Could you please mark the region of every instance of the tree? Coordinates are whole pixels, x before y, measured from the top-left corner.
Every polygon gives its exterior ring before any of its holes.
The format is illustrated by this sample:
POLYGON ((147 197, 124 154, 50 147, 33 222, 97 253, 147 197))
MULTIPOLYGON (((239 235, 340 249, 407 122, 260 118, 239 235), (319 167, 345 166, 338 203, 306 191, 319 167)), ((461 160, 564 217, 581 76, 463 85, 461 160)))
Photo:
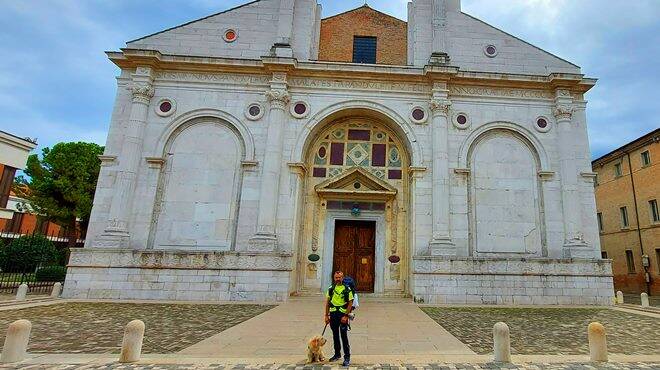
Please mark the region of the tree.
POLYGON ((74 247, 76 243, 76 219, 82 219, 81 228, 86 229, 90 215, 97 181, 100 169, 100 161, 97 156, 103 154, 103 147, 93 143, 77 142, 59 143, 50 148, 43 148, 41 160, 37 154, 29 155, 24 173, 28 176, 19 176, 16 182, 15 191, 21 197, 27 200, 26 206, 36 213, 67 226, 68 234, 68 247, 74 247))

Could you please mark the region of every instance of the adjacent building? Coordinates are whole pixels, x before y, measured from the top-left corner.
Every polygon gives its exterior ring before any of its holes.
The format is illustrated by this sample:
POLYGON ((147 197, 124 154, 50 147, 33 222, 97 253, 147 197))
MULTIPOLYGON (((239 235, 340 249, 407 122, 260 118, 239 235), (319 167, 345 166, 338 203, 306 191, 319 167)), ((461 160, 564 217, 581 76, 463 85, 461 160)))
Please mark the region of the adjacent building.
POLYGON ((381 296, 407 296, 424 303, 542 304, 611 304, 613 292, 610 260, 601 258, 587 130, 585 93, 596 84, 575 65, 462 12, 459 0, 415 0, 408 3, 407 22, 365 6, 325 19, 316 0, 260 0, 131 41, 123 49, 107 54, 120 69, 117 93, 85 247, 72 252, 64 292, 67 297, 141 299, 280 301, 294 294, 320 295, 330 284, 332 271, 339 269, 356 278, 358 291, 381 296))
POLYGON ((655 295, 660 294, 660 211, 658 203, 660 199, 660 129, 657 129, 597 159, 592 162, 593 170, 597 175, 596 194, 597 214, 603 258, 612 259, 615 289, 628 293, 646 292, 655 295))
POLYGON ((18 137, 4 131, 0 131, 0 223, 7 222, 3 220, 10 220, 14 217, 15 209, 10 202, 12 187, 17 170, 23 169, 26 164, 28 155, 37 145, 35 141, 18 137))

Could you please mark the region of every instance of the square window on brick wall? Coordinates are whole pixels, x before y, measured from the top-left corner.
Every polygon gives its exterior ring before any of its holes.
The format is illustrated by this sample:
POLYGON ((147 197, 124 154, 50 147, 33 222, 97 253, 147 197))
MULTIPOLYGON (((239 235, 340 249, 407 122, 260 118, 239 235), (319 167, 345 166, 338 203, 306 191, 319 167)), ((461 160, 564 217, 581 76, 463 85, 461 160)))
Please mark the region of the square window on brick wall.
POLYGON ((354 36, 353 53, 353 63, 361 63, 376 64, 377 38, 370 36, 354 36))

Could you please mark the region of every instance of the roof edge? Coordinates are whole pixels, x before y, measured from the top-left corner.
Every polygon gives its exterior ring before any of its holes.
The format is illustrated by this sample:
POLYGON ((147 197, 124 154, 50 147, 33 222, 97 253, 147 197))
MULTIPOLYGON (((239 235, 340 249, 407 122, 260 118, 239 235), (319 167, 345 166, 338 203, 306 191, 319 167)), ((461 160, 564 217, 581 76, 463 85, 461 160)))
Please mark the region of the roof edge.
POLYGON ((132 43, 160 34, 179 28, 189 25, 196 22, 229 12, 249 5, 254 4, 262 0, 254 0, 244 4, 222 11, 206 16, 172 27, 132 40, 128 41, 127 40, 126 44, 132 43))
POLYGON ((581 70, 581 67, 567 60, 537 46, 503 30, 469 14, 461 11, 461 15, 462 14, 471 18, 477 21, 495 29, 528 45, 538 50, 569 64, 581 70))
POLYGON ((368 5, 369 4, 365 4, 363 5, 343 12, 330 16, 321 19, 321 21, 327 20, 333 18, 340 16, 359 10, 363 8, 366 8, 378 13, 384 15, 388 17, 407 24, 408 22, 399 18, 381 11, 373 8, 368 5))
POLYGON ((607 157, 613 156, 619 152, 625 153, 629 150, 633 150, 638 148, 642 146, 651 141, 660 141, 660 128, 658 128, 646 134, 645 134, 638 138, 625 144, 620 147, 613 150, 603 155, 596 159, 591 162, 593 166, 601 162, 606 162, 607 157))

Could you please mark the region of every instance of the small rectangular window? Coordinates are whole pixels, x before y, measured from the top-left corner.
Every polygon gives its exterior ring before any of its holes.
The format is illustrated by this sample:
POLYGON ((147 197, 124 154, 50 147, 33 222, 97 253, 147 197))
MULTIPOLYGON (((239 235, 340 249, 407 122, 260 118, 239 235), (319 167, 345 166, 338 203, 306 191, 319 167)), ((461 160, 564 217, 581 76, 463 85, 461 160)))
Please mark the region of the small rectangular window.
POLYGON ((660 275, 660 249, 655 249, 656 255, 657 270, 657 274, 660 275))
POLYGON ((620 208, 621 222, 621 227, 624 228, 628 227, 629 225, 627 210, 627 207, 622 207, 620 208))
POLYGON ((633 254, 632 250, 626 250, 626 259, 628 271, 628 273, 635 273, 634 257, 633 254))
POLYGON ((598 212, 600 213, 597 213, 597 218, 599 231, 602 232, 603 230, 603 226, 602 213, 598 212))
POLYGON ((622 164, 620 163, 616 163, 614 167, 615 177, 621 177, 622 175, 622 164))
POLYGON ((657 200, 654 199, 649 201, 650 212, 651 214, 652 222, 657 223, 655 222, 660 222, 660 212, 659 212, 657 200))
POLYGON ((354 36, 353 53, 353 63, 359 63, 376 64, 377 37, 369 36, 354 36))
POLYGON ((601 251, 601 255, 602 259, 608 259, 608 255, 606 251, 601 251))
POLYGON ((642 151, 641 156, 642 166, 645 167, 650 165, 651 163, 650 153, 648 150, 643 152, 642 151))

